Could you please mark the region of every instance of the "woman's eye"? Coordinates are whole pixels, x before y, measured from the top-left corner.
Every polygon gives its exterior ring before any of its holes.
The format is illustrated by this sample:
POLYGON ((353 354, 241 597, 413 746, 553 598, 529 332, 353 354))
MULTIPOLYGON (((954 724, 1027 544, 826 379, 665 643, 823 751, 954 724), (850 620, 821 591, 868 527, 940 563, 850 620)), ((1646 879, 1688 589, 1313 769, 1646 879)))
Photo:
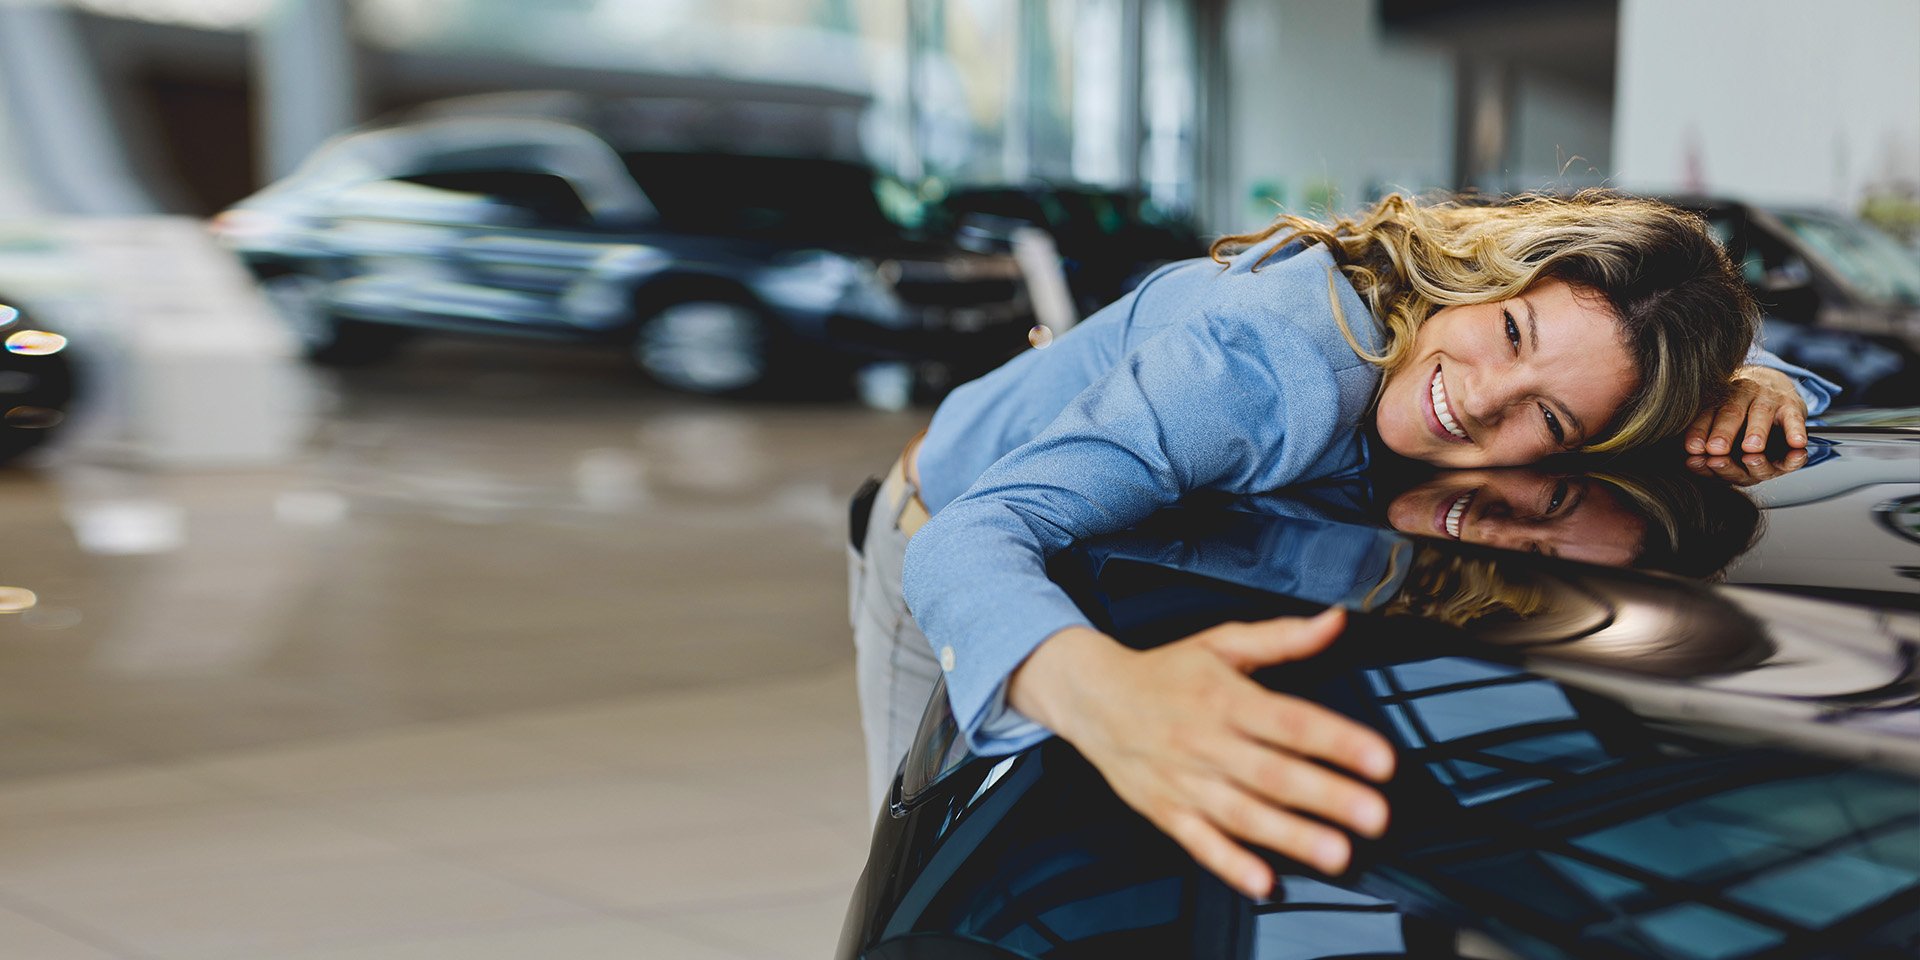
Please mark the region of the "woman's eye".
POLYGON ((1545 420, 1547 428, 1557 443, 1564 445, 1565 441, 1564 430, 1554 413, 1544 405, 1540 408, 1545 420))
POLYGON ((1506 336, 1517 353, 1520 341, 1519 331, 1511 313, 1503 308, 1502 313, 1506 336))
POLYGON ((1570 486, 1564 479, 1557 483, 1549 503, 1546 513, 1550 515, 1554 513, 1561 507, 1565 500, 1570 486))

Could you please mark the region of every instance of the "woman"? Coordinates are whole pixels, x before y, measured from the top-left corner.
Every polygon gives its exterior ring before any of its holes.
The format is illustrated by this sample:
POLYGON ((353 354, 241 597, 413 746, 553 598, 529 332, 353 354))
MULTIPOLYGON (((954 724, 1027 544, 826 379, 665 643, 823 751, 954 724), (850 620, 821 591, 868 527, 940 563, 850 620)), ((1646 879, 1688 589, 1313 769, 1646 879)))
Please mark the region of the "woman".
POLYGON ((1656 202, 1591 192, 1568 198, 1530 196, 1502 206, 1429 205, 1391 195, 1364 216, 1326 224, 1285 216, 1264 231, 1220 240, 1214 258, 1168 266, 1043 350, 1032 351, 953 393, 892 470, 872 506, 854 588, 861 699, 877 801, 936 680, 944 676, 954 715, 976 753, 1010 754, 1055 733, 1077 746, 1122 797, 1238 890, 1264 897, 1274 874, 1236 838, 1338 873, 1350 855, 1345 835, 1294 810, 1376 836, 1388 814, 1377 792, 1312 760, 1377 780, 1391 775, 1392 753, 1380 737, 1324 709, 1264 691, 1245 672, 1317 652, 1339 632, 1342 614, 1217 628, 1147 652, 1132 651, 1096 631, 1045 575, 1045 558, 1077 539, 1121 529, 1196 489, 1249 493, 1358 472, 1373 446, 1449 468, 1526 464, 1565 450, 1618 451, 1676 435, 1728 397, 1779 418, 1792 442, 1805 442, 1791 384, 1772 372, 1741 368, 1757 323, 1741 283, 1699 219, 1656 202))

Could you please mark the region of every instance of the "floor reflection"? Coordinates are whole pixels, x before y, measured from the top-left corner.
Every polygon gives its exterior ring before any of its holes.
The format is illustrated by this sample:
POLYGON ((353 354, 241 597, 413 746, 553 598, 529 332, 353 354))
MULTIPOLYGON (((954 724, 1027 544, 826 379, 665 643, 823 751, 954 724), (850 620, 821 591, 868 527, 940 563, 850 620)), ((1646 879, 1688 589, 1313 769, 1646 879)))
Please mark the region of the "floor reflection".
POLYGON ((36 592, 34 609, 0 618, 0 719, 32 749, 0 750, 0 777, 88 767, 126 757, 165 758, 436 719, 472 717, 832 668, 848 661, 841 550, 845 493, 889 458, 925 415, 876 413, 848 405, 768 406, 692 400, 640 386, 619 359, 597 351, 451 342, 423 343, 390 366, 348 372, 331 381, 332 409, 300 460, 275 470, 144 472, 57 450, 45 468, 0 476, 0 513, 10 534, 0 552, 0 582, 36 592))

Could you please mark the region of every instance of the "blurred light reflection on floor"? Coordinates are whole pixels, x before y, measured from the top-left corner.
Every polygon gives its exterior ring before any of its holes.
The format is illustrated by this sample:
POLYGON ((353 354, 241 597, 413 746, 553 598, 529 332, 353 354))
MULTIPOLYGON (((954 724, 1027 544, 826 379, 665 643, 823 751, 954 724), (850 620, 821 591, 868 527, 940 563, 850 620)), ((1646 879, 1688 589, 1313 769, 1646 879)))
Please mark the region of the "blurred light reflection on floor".
POLYGON ((844 499, 863 476, 884 466, 925 414, 881 414, 846 405, 755 406, 687 400, 635 385, 618 355, 491 344, 423 343, 392 365, 338 377, 338 406, 301 462, 271 471, 145 474, 58 458, 46 470, 0 474, 0 583, 34 591, 32 608, 0 618, 0 943, 46 958, 771 957, 827 956, 867 842, 843 580, 844 499))

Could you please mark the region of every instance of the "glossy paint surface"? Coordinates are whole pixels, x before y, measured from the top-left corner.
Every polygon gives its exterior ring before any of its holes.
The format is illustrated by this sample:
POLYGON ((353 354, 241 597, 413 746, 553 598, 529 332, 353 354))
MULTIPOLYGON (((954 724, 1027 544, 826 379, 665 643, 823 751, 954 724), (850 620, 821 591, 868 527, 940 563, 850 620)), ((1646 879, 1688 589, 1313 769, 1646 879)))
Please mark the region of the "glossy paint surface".
POLYGON ((1087 543, 1057 560, 1054 574, 1099 626, 1134 646, 1156 645, 1221 621, 1302 613, 1340 602, 1354 611, 1353 626, 1327 655, 1257 675, 1269 687, 1318 700, 1383 731, 1401 752, 1400 773, 1387 790, 1395 825, 1381 841, 1358 843, 1355 866, 1337 879, 1278 862, 1286 878, 1270 902, 1254 903, 1231 892, 1120 803, 1070 746, 1056 739, 1012 758, 972 758, 952 746, 950 720, 932 710, 906 772, 917 786, 878 821, 872 857, 842 933, 842 957, 1087 957, 1129 955, 1280 958, 1348 956, 1694 957, 1909 956, 1920 944, 1920 691, 1913 680, 1920 625, 1911 578, 1920 545, 1902 535, 1900 504, 1920 490, 1920 440, 1897 431, 1834 431, 1813 467, 1749 491, 1771 522, 1725 577, 1769 587, 1725 585, 1495 549, 1440 534, 1414 537, 1364 522, 1370 496, 1303 496, 1171 510, 1128 533, 1087 543), (1863 508, 1885 543, 1807 535, 1775 540, 1816 518, 1841 533, 1863 508), (1885 558, 1886 572, 1842 581, 1827 555, 1885 558))

